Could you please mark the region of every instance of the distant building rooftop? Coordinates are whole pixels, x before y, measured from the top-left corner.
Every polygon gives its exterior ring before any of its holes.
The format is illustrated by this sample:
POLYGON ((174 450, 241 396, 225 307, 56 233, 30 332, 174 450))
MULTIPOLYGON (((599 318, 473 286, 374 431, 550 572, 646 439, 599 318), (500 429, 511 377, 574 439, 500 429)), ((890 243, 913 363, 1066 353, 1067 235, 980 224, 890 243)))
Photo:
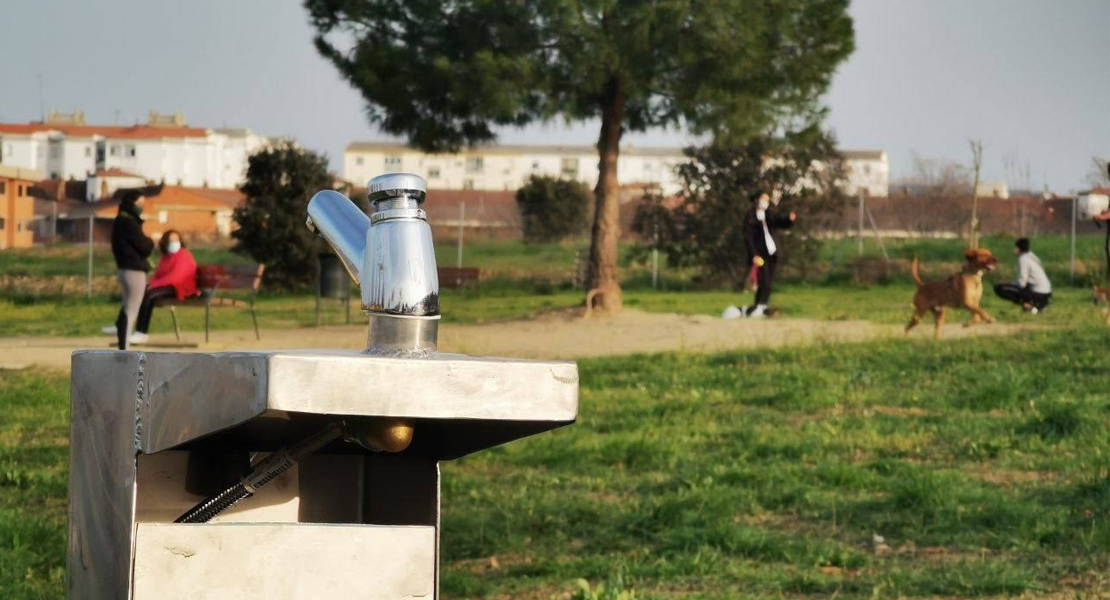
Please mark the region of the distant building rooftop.
POLYGON ((147 139, 198 137, 207 137, 207 130, 203 128, 189 127, 140 125, 124 126, 93 126, 81 124, 32 122, 24 124, 10 124, 0 123, 0 134, 21 135, 29 135, 34 133, 56 131, 72 137, 87 137, 100 136, 108 138, 147 139))

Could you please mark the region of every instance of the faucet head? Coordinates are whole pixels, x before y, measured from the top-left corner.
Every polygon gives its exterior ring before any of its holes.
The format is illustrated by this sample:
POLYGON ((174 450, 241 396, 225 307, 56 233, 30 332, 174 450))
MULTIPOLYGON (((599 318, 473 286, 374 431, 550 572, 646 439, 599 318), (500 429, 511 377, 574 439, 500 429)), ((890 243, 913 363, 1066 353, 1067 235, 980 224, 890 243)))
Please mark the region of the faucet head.
POLYGON ((377 207, 379 202, 407 199, 413 201, 418 205, 425 201, 427 190, 426 182, 421 176, 410 173, 387 173, 373 178, 367 183, 369 199, 377 207))

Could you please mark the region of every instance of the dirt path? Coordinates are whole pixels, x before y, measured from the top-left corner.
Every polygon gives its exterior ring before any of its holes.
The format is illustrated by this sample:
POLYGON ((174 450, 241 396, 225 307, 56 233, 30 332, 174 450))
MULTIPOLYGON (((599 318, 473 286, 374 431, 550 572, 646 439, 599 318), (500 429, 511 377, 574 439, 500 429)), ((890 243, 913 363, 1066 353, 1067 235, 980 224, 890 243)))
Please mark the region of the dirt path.
MULTIPOLYGON (((726 320, 708 316, 649 313, 626 309, 618 317, 582 319, 570 311, 549 314, 537 319, 471 325, 441 324, 439 345, 442 351, 494 356, 565 359, 671 351, 707 352, 731 349, 846 342, 901 336, 901 327, 860 321, 829 321, 802 319, 726 320)), ((155 351, 208 351, 303 348, 338 348, 361 349, 365 342, 365 325, 263 331, 263 340, 256 341, 251 331, 213 331, 211 343, 203 344, 203 336, 189 335, 184 341, 193 347, 180 347, 169 333, 151 336, 151 343, 137 348, 155 351)), ((68 369, 71 351, 81 348, 108 349, 110 337, 46 337, 0 338, 0 368, 21 368, 34 365, 68 369)), ((1029 326, 994 324, 968 330, 956 325, 946 326, 944 333, 946 340, 975 335, 1007 335, 1029 326)), ((926 337, 933 331, 931 326, 914 331, 915 336, 926 337)))

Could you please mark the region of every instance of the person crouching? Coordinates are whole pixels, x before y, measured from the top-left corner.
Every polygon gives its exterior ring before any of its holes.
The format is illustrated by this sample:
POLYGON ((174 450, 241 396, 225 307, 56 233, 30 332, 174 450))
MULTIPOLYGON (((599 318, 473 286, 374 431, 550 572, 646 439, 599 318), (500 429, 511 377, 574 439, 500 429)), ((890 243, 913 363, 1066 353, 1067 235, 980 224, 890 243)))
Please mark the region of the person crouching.
POLYGON ((1003 283, 994 285, 995 293, 1001 298, 1022 306, 1025 311, 1036 314, 1043 310, 1048 305, 1052 295, 1052 287, 1039 258, 1032 252, 1029 238, 1020 238, 1015 242, 1014 253, 1018 258, 1018 264, 1017 275, 1015 283, 1003 283))

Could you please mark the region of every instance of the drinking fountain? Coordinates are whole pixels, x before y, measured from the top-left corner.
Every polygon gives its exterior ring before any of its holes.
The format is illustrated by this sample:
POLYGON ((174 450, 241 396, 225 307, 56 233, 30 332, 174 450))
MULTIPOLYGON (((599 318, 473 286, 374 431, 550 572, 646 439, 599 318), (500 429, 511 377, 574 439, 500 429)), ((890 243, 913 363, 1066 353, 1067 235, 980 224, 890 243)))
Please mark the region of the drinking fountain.
POLYGON ((376 177, 367 186, 375 210, 369 217, 338 191, 322 190, 308 202, 308 225, 330 243, 361 290, 361 305, 369 317, 366 350, 287 350, 202 353, 82 350, 72 356, 67 597, 73 600, 209 598, 227 600, 330 598, 401 599, 438 597, 440 534, 440 462, 572 423, 577 415, 578 371, 573 362, 476 357, 438 352, 439 288, 430 227, 421 206, 426 196, 426 182, 415 174, 394 173, 376 177))

